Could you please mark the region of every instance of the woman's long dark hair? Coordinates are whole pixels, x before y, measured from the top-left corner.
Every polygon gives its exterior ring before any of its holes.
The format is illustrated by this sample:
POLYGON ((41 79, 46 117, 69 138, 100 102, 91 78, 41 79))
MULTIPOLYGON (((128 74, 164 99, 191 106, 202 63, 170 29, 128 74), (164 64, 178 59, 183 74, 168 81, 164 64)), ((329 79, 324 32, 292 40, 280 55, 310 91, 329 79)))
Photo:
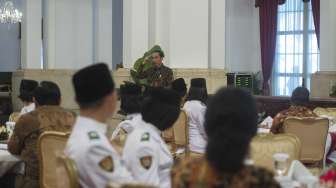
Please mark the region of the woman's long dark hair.
POLYGON ((195 100, 200 101, 205 104, 207 103, 208 97, 208 93, 206 88, 191 87, 188 92, 186 101, 188 101, 195 100))
POLYGON ((210 101, 209 101, 205 118, 205 128, 208 138, 208 144, 206 150, 206 157, 212 167, 216 169, 220 173, 234 173, 239 171, 243 167, 245 159, 248 153, 250 141, 257 131, 257 113, 255 101, 249 92, 241 89, 233 88, 226 88, 218 91, 210 101))

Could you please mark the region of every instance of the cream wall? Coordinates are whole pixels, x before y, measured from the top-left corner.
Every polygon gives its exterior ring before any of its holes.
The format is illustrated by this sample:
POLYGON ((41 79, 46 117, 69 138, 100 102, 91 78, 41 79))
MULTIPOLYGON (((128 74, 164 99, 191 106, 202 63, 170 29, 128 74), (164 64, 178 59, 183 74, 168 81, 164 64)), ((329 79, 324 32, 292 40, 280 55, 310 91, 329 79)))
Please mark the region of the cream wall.
POLYGON ((21 55, 21 65, 22 69, 30 68, 37 69, 41 68, 41 55, 42 41, 41 37, 42 33, 41 34, 42 26, 41 28, 42 8, 42 0, 27 0, 23 2, 23 18, 22 22, 21 55))
POLYGON ((320 34, 320 72, 318 72, 312 76, 311 87, 311 93, 313 97, 322 97, 324 98, 329 97, 330 88, 332 82, 336 84, 336 34, 335 36, 336 30, 336 11, 335 13, 336 5, 336 0, 324 0, 321 1, 320 34))
MULTIPOLYGON (((174 68, 213 68, 226 69, 230 71, 260 71, 260 59, 258 11, 251 0, 128 0, 124 0, 123 21, 123 62, 125 67, 131 67, 136 59, 141 56, 149 48, 155 44, 161 45, 166 53, 165 63, 174 68)), ((112 0, 45 0, 44 6, 45 52, 46 69, 77 69, 93 62, 102 61, 112 64, 112 12, 112 0)), ((32 57, 23 56, 24 68, 40 68, 40 39, 36 37, 40 26, 35 26, 32 32, 26 34, 35 35, 29 48, 22 48, 30 51, 22 54, 28 54, 32 57)), ((31 19, 38 20, 38 11, 33 11, 34 15, 31 19)), ((38 7, 42 0, 32 0, 38 7)))
POLYGON ((259 15, 259 9, 254 7, 254 1, 248 0, 226 0, 226 14, 225 18, 226 22, 226 66, 227 70, 235 72, 256 72, 261 70, 260 43, 259 15))
POLYGON ((323 71, 336 71, 336 34, 335 36, 336 30, 336 1, 334 0, 321 0, 320 23, 320 41, 320 70, 323 71))
POLYGON ((131 67, 137 58, 143 55, 143 53, 155 44, 161 45, 165 52, 167 57, 164 62, 172 68, 219 68, 224 69, 225 61, 225 1, 221 0, 134 0, 124 0, 124 66, 131 67))
POLYGON ((93 50, 94 46, 93 39, 93 15, 92 0, 45 0, 45 14, 44 18, 45 30, 45 45, 44 47, 45 51, 46 69, 77 69, 93 63, 93 50))

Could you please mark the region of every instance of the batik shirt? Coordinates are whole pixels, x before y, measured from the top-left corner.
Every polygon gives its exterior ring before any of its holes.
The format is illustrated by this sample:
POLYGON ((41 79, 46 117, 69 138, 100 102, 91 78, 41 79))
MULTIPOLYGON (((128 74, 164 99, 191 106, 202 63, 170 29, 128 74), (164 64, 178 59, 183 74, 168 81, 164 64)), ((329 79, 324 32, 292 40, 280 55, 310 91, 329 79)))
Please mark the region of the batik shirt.
POLYGON ((275 180, 272 173, 264 169, 253 166, 244 166, 241 170, 236 173, 224 173, 220 174, 213 168, 209 164, 204 158, 198 158, 196 159, 187 159, 180 162, 176 164, 172 171, 172 180, 173 188, 280 188, 280 186, 275 180))
POLYGON ((302 117, 300 118, 307 117, 317 117, 317 115, 308 108, 303 106, 291 106, 290 108, 279 113, 274 117, 271 129, 271 132, 274 134, 282 133, 284 132, 283 127, 283 123, 286 118, 291 116, 296 117, 302 117))
POLYGON ((154 66, 145 71, 144 72, 140 66, 139 77, 142 79, 147 78, 148 84, 153 87, 169 87, 171 84, 173 80, 173 73, 171 69, 167 67, 162 64, 160 67, 156 67, 154 66))

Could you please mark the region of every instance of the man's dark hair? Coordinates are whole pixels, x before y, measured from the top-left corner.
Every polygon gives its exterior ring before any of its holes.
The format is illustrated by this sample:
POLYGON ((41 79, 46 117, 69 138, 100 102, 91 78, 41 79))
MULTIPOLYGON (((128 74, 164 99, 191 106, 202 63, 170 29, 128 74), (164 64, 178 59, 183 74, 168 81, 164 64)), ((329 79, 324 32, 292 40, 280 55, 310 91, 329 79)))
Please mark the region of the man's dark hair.
POLYGON ((35 89, 34 93, 34 97, 36 102, 39 106, 48 105, 60 105, 61 99, 61 93, 59 88, 57 84, 53 82, 49 81, 42 81, 39 86, 35 89))
POLYGON ((78 103, 78 104, 81 110, 82 109, 95 109, 101 107, 104 103, 105 97, 100 99, 99 99, 93 102, 82 102, 78 103))
POLYGON ((255 100, 248 91, 236 88, 225 88, 219 90, 211 99, 208 104, 205 119, 205 131, 208 137, 208 144, 206 150, 206 156, 209 164, 221 174, 226 173, 232 174, 237 172, 243 168, 245 159, 248 153, 249 147, 251 140, 257 133, 257 112, 255 100))
POLYGON ((300 106, 304 106, 308 105, 309 101, 309 90, 307 88, 303 87, 297 87, 293 92, 291 98, 291 104, 294 105, 300 106))
POLYGON ((175 122, 179 116, 180 112, 180 104, 181 98, 178 93, 170 89, 156 88, 151 88, 151 93, 144 101, 141 113, 144 121, 150 123, 156 127, 160 130, 163 131, 172 127, 175 122))
POLYGON ((164 58, 165 56, 164 52, 161 50, 155 50, 151 53, 153 54, 154 53, 158 53, 161 58, 164 58))
POLYGON ((120 95, 120 108, 124 113, 129 114, 140 113, 141 111, 141 103, 143 99, 142 96, 142 87, 139 85, 133 83, 127 82, 124 83, 126 84, 120 85, 119 93, 120 95))

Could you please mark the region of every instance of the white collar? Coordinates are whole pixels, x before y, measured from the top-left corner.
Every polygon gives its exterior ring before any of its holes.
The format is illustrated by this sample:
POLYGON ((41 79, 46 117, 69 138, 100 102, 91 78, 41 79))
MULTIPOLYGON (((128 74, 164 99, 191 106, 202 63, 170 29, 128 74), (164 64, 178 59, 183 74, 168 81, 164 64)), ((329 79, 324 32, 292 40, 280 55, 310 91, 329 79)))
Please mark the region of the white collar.
POLYGON ((140 115, 142 114, 139 113, 134 113, 126 115, 126 120, 131 120, 140 115))
POLYGON ((92 129, 103 134, 105 134, 107 129, 107 125, 103 123, 97 121, 91 118, 83 116, 78 116, 77 120, 80 125, 82 124, 88 128, 92 129))
POLYGON ((143 126, 148 129, 149 129, 153 132, 158 133, 156 134, 160 136, 161 135, 161 131, 156 127, 152 124, 144 121, 143 119, 142 121, 142 126, 143 126))
POLYGON ((202 105, 202 106, 206 106, 204 103, 198 100, 191 100, 186 102, 187 103, 198 103, 202 105))

